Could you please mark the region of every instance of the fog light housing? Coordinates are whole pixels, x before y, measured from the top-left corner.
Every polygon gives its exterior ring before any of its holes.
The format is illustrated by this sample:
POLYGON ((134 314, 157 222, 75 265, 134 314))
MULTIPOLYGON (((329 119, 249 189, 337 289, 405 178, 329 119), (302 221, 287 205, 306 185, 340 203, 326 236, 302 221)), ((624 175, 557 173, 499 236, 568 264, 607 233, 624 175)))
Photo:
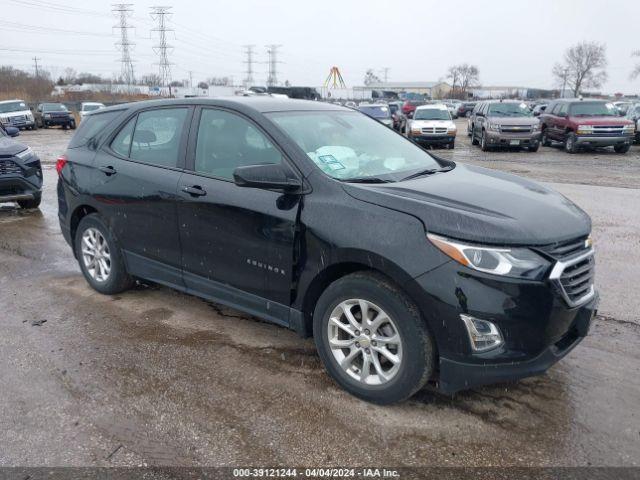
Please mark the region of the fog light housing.
POLYGON ((482 320, 466 314, 461 314, 460 317, 464 323, 468 333, 472 350, 475 352, 482 352, 487 351, 502 345, 504 341, 498 327, 493 323, 486 320, 482 320))

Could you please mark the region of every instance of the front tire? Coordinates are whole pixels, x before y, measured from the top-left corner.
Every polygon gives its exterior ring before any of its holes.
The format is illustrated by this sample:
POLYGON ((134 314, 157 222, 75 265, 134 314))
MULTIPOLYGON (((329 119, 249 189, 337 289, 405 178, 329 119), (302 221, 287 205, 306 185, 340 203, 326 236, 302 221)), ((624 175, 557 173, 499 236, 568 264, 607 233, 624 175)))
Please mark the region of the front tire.
POLYGON ((548 136, 546 129, 542 131, 541 138, 541 144, 546 147, 550 147, 551 146, 551 142, 548 136))
POLYGON ((341 278, 330 285, 317 302, 314 313, 313 326, 315 341, 321 359, 329 375, 345 390, 358 398, 378 404, 389 404, 407 399, 424 386, 434 372, 434 345, 430 334, 416 306, 403 292, 384 276, 375 273, 359 272, 341 278))
POLYGON ((614 150, 616 153, 623 154, 627 153, 630 150, 631 146, 630 144, 626 144, 622 145, 618 145, 614 146, 614 150))
POLYGON ((576 153, 577 149, 576 144, 576 137, 574 133, 573 132, 569 132, 566 137, 565 142, 565 150, 566 152, 571 154, 576 153))
POLYGON ((535 142, 528 147, 528 151, 533 153, 538 151, 540 146, 540 144, 539 142, 535 142))
POLYGON ((116 294, 128 289, 133 285, 134 281, 126 270, 122 253, 112 233, 102 218, 97 214, 91 214, 82 218, 78 226, 75 238, 75 251, 80 267, 85 278, 92 288, 103 294, 116 294))
POLYGON ((41 203, 41 193, 37 193, 39 194, 35 194, 33 199, 29 200, 25 200, 19 201, 17 202, 20 208, 25 209, 38 209, 41 203))
POLYGON ((481 149, 483 152, 487 152, 489 149, 486 136, 486 131, 483 130, 481 135, 480 144, 481 149))

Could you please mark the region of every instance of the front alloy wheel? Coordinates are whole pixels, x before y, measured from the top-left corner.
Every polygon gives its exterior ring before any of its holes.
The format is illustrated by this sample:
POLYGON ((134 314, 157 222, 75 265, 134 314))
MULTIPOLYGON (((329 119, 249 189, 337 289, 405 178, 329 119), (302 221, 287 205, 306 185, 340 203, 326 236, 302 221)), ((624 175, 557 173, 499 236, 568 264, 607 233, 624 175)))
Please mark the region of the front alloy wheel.
POLYGON ((402 362, 402 341, 395 323, 380 307, 364 299, 349 299, 338 304, 330 315, 328 332, 328 341, 334 358, 345 373, 355 380, 367 385, 381 385, 387 383, 397 374, 402 362))

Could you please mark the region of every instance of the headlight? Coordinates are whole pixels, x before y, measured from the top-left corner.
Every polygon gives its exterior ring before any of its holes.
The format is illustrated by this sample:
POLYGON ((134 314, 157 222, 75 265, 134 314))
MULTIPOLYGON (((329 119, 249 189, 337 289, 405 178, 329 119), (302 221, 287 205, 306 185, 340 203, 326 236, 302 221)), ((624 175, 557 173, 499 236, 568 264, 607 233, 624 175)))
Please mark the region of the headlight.
POLYGON ((31 148, 29 146, 27 149, 22 151, 17 154, 14 155, 22 160, 25 160, 33 156, 33 152, 31 148))
POLYGON ((593 126, 589 125, 579 125, 577 129, 577 133, 579 134, 584 133, 592 133, 593 131, 593 126))
POLYGON ((623 128, 623 130, 625 130, 633 132, 634 130, 634 125, 630 124, 631 125, 625 125, 623 128))
POLYGON ((541 126, 540 123, 539 123, 532 125, 532 131, 535 132, 539 131, 541 130, 541 126))
POLYGON ((494 131, 498 131, 500 130, 500 126, 501 125, 497 124, 490 123, 488 126, 489 129, 494 131))
POLYGON ((450 125, 447 129, 448 134, 456 134, 457 130, 457 127, 453 125, 451 127, 450 125))
POLYGON ((474 244, 468 244, 454 241, 438 235, 428 234, 428 238, 435 246, 452 259, 465 266, 481 272, 497 275, 535 280, 541 278, 550 266, 549 262, 528 248, 507 248, 487 247, 474 244))

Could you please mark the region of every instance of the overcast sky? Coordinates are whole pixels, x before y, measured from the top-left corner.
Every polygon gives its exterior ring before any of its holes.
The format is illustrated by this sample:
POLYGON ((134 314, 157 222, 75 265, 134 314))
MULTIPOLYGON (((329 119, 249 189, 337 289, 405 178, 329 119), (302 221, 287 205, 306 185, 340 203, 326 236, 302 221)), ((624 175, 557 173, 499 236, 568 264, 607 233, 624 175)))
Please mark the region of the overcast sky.
MULTIPOLYGON (((298 85, 321 86, 333 64, 339 67, 348 86, 361 85, 366 69, 371 68, 382 76, 381 69, 389 67, 389 81, 433 81, 445 78, 448 65, 464 62, 478 65, 482 85, 550 88, 555 85, 550 72, 567 47, 583 40, 604 42, 607 47, 609 80, 603 88, 605 92, 640 93, 640 78, 632 82, 629 77, 634 61, 630 53, 640 49, 640 0, 564 0, 418 1, 406 2, 379 0, 270 0, 206 1, 182 0, 162 5, 173 5, 169 40, 174 48, 170 55, 173 79, 185 79, 192 70, 195 82, 213 76, 233 76, 237 80, 244 78, 242 44, 256 44, 256 83, 265 84, 267 70, 265 44, 281 44, 278 79, 298 85)), ((108 76, 119 72, 118 54, 114 46, 117 36, 110 2, 94 0, 0 0, 2 42, 0 46, 0 64, 33 69, 32 57, 37 56, 43 66, 58 77, 68 65, 78 71, 88 71, 108 76)), ((151 0, 127 0, 133 2, 132 39, 136 44, 133 54, 136 76, 156 71, 149 7, 158 3, 151 0)))

